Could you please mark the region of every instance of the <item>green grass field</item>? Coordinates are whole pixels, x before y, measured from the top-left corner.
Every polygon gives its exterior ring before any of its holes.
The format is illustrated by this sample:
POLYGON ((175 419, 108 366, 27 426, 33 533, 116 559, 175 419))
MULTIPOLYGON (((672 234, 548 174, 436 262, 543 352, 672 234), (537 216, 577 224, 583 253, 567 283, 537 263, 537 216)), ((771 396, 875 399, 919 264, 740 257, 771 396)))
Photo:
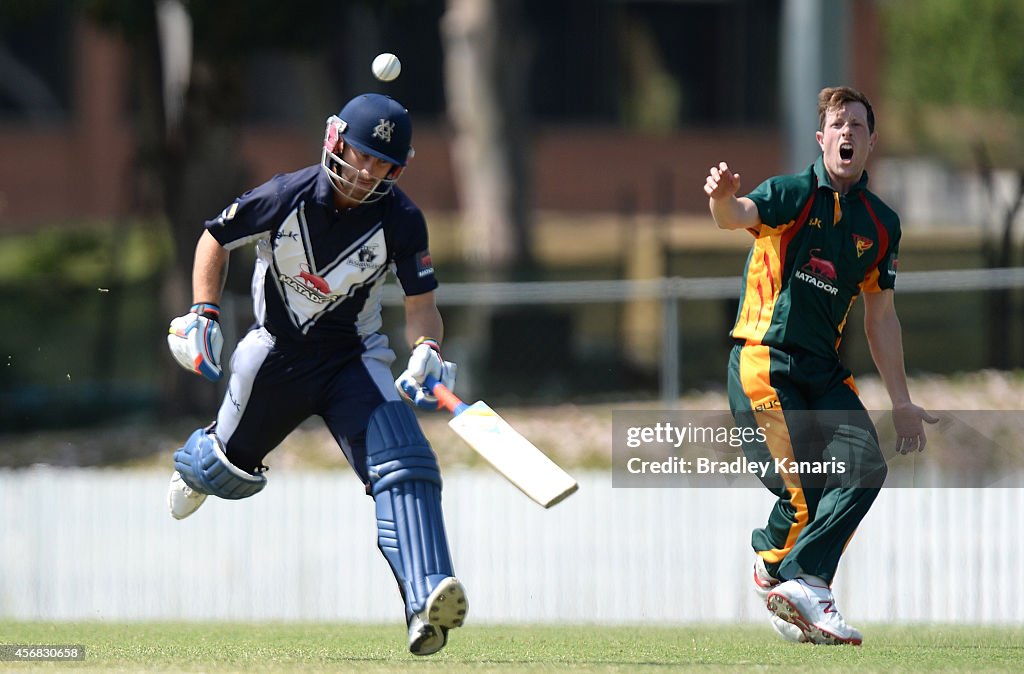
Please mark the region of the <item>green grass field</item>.
POLYGON ((1020 671, 1024 663, 1024 629, 950 626, 929 627, 866 625, 863 647, 820 647, 783 643, 765 626, 742 625, 658 627, 516 626, 475 626, 454 631, 448 647, 437 655, 420 659, 406 653, 401 625, 182 623, 34 623, 0 622, 0 644, 82 644, 87 652, 83 662, 0 663, 0 671, 51 670, 101 672, 369 672, 429 671, 448 672, 596 672, 675 671, 714 672, 755 671, 888 672, 936 672, 1020 671))

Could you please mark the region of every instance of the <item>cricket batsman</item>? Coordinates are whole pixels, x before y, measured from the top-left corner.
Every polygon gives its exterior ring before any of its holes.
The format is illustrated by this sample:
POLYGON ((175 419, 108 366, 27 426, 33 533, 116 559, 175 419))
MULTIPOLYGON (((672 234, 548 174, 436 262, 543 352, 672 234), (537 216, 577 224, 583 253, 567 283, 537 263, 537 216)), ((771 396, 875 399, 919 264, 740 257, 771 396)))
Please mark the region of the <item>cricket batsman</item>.
POLYGON ((175 455, 168 499, 173 518, 189 517, 211 496, 237 500, 254 496, 268 484, 264 458, 309 416, 320 415, 375 504, 379 547, 396 577, 405 605, 409 651, 416 655, 431 655, 446 646, 449 630, 463 625, 468 607, 465 589, 455 577, 446 535, 441 500, 442 481, 437 459, 406 400, 426 409, 438 409, 437 399, 423 384, 428 374, 452 389, 457 367, 441 357, 443 322, 435 302, 436 281, 429 251, 427 226, 419 208, 396 184, 413 155, 411 118, 405 107, 390 97, 372 93, 356 96, 327 121, 320 163, 278 176, 245 193, 207 223, 196 245, 192 276, 193 303, 187 314, 171 321, 168 340, 172 355, 183 368, 216 382, 222 375, 219 305, 231 250, 254 244, 257 255, 251 288, 256 323, 233 350, 227 391, 214 423, 194 431, 175 455), (388 271, 396 276, 404 292, 405 338, 413 350, 406 370, 395 381, 390 368, 396 357, 382 331, 381 294, 388 271))
POLYGON ((911 401, 905 373, 901 328, 893 300, 901 230, 898 215, 867 188, 865 165, 877 139, 873 109, 864 94, 845 86, 823 89, 818 96, 819 128, 815 136, 823 153, 801 174, 769 178, 748 195, 737 198, 741 178, 724 162, 711 168, 704 187, 712 216, 720 229, 747 230, 755 238, 745 267, 743 292, 731 336, 735 343, 729 362, 728 393, 737 427, 760 429, 767 442, 751 442, 743 448, 751 460, 818 465, 842 464, 848 473, 826 476, 790 471, 770 476, 765 483, 778 498, 765 526, 752 532, 755 589, 768 608, 774 628, 784 639, 822 644, 861 644, 861 632, 844 621, 830 589, 843 551, 875 499, 888 471, 873 424, 860 399, 851 373, 840 360, 838 350, 850 310, 860 294, 865 300, 864 325, 873 360, 890 395, 899 453, 923 450, 926 440, 922 422, 935 423, 937 419, 911 401))

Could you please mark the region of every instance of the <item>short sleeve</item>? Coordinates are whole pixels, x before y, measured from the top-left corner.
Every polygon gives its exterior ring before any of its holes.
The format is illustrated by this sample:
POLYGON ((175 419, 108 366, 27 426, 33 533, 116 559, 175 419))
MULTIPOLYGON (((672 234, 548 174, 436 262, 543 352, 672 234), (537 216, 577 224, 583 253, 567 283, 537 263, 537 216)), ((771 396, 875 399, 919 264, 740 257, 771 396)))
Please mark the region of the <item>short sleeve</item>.
POLYGON ((432 291, 439 286, 435 277, 429 247, 427 226, 422 214, 417 208, 403 213, 404 217, 395 246, 394 262, 396 275, 406 296, 417 295, 432 291))
POLYGON ((885 255, 879 262, 878 268, 879 274, 879 290, 892 290, 896 288, 896 271, 899 266, 899 249, 900 231, 899 220, 897 217, 896 224, 896 230, 893 237, 889 241, 889 250, 887 250, 885 255))
POLYGON ((798 176, 776 176, 763 182, 751 192, 747 196, 757 207, 761 223, 766 226, 774 228, 787 224, 796 219, 810 195, 811 186, 808 182, 806 174, 798 176))
POLYGON ((204 224, 206 228, 222 246, 230 250, 269 232, 276 222, 280 222, 282 218, 278 217, 281 203, 276 179, 272 179, 240 196, 217 216, 204 224))

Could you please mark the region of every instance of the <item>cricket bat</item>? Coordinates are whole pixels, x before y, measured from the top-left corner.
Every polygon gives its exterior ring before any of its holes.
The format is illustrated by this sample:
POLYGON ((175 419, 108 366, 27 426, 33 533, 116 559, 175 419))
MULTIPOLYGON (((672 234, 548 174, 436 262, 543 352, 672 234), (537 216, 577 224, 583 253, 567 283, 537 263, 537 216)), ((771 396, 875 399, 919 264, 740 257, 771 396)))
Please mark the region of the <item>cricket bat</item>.
POLYGON ((429 375, 424 383, 454 416, 449 422, 449 426, 472 448, 490 463, 492 467, 510 481, 527 496, 545 508, 550 508, 578 490, 577 482, 533 444, 514 429, 484 402, 479 401, 471 405, 466 404, 442 384, 429 375))

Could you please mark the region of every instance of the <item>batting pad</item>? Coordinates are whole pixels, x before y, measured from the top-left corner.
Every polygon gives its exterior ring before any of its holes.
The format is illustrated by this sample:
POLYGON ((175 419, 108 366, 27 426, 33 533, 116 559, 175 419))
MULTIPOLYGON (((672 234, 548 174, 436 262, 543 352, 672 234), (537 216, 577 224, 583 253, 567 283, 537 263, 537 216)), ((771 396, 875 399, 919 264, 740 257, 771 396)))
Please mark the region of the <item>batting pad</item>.
POLYGON ((227 458, 216 436, 200 428, 191 435, 183 447, 174 454, 175 469, 179 472, 187 485, 198 492, 234 500, 245 498, 256 494, 266 486, 267 479, 263 474, 253 475, 231 464, 227 458))
POLYGON ((404 402, 392 401, 381 405, 370 418, 366 440, 368 470, 375 504, 378 529, 378 544, 400 584, 409 614, 423 612, 428 596, 445 579, 454 575, 444 525, 441 503, 442 482, 437 460, 411 409, 404 402))

